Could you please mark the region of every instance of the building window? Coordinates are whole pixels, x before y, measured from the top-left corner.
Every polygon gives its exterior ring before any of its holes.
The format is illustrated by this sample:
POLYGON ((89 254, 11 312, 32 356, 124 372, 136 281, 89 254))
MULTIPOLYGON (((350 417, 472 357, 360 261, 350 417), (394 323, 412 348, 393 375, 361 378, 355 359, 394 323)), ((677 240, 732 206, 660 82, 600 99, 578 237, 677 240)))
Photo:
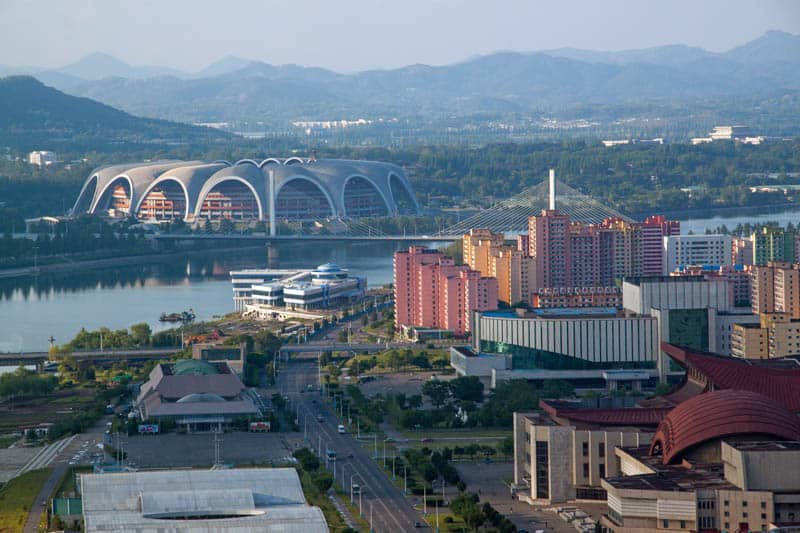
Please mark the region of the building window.
POLYGON ((724 528, 727 530, 731 529, 730 528, 730 524, 729 522, 725 522, 724 524, 724 528))
POLYGON ((744 518, 748 518, 748 514, 746 511, 742 513, 742 517, 744 518))
POLYGON ((669 520, 665 519, 663 520, 662 521, 662 527, 666 529, 669 528, 669 520))
POLYGON ((549 466, 548 441, 536 441, 535 446, 536 466, 535 470, 536 482, 536 497, 540 499, 545 499, 549 498, 549 466))
POLYGON ((598 465, 599 469, 599 476, 600 478, 604 478, 606 477, 605 464, 601 463, 598 465))
POLYGON ((584 457, 588 456, 588 442, 583 442, 582 445, 582 454, 584 457))
POLYGON ((600 442, 598 446, 598 451, 599 457, 605 457, 605 444, 604 442, 600 442))
POLYGON ((583 463, 583 476, 584 478, 588 478, 589 476, 589 464, 587 463, 583 463))
POLYGON ((761 513, 761 518, 762 520, 766 520, 767 516, 766 517, 766 513, 761 513))
POLYGON ((681 529, 685 529, 686 527, 686 522, 685 520, 681 520, 680 523, 680 527, 681 529))
POLYGON ((745 499, 743 502, 742 500, 742 505, 743 507, 747 507, 748 503, 745 499))
POLYGON ((724 500, 724 506, 727 506, 725 507, 729 506, 729 500, 724 500))
POLYGON ((760 505, 762 509, 766 509, 766 503, 767 502, 763 501, 759 503, 761 504, 760 505))

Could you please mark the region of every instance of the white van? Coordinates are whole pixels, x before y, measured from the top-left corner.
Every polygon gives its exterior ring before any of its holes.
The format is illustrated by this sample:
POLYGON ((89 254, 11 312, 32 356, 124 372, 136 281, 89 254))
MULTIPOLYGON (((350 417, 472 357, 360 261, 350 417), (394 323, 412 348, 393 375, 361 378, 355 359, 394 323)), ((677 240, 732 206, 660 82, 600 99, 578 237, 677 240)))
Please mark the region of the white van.
POLYGON ((340 424, 339 426, 338 424, 338 433, 341 434, 345 434, 346 432, 345 426, 340 424))

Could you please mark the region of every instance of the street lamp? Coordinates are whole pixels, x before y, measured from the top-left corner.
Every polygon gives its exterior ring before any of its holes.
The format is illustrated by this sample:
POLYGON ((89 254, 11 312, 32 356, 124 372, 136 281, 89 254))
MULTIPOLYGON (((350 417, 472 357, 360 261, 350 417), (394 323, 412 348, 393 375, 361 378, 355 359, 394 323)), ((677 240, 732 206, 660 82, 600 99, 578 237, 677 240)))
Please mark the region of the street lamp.
POLYGON ((386 467, 386 442, 392 440, 392 438, 391 437, 387 437, 387 438, 383 440, 383 464, 384 470, 386 467))

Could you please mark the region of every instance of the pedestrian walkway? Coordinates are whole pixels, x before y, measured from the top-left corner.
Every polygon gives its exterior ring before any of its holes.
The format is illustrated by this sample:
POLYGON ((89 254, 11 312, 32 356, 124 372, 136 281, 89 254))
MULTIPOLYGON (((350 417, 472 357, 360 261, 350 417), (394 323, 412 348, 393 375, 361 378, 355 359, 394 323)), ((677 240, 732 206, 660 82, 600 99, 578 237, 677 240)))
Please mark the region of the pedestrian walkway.
POLYGON ((23 474, 29 471, 48 467, 59 454, 75 439, 76 435, 73 435, 52 443, 46 446, 26 463, 17 473, 15 477, 23 474))
POLYGON ((356 530, 355 521, 351 514, 349 510, 341 499, 339 495, 331 488, 328 493, 328 497, 333 504, 337 511, 341 515, 347 526, 356 530))

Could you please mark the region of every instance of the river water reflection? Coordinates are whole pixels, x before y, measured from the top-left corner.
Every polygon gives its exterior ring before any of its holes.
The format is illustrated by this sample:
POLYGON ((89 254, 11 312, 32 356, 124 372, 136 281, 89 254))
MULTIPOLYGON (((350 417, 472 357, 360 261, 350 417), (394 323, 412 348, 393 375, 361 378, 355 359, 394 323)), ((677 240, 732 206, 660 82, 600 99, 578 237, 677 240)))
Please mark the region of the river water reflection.
POLYGON ((124 328, 138 322, 148 322, 155 331, 169 326, 157 322, 161 312, 177 312, 192 308, 201 320, 231 312, 233 308, 231 285, 227 274, 230 270, 244 268, 310 268, 326 262, 334 262, 367 279, 371 287, 392 282, 392 252, 407 247, 409 243, 377 242, 345 243, 281 243, 264 248, 204 254, 178 258, 173 263, 120 267, 0 281, 0 352, 47 350, 50 335, 59 343, 68 342, 81 328, 94 329, 104 326, 114 329, 124 328))

